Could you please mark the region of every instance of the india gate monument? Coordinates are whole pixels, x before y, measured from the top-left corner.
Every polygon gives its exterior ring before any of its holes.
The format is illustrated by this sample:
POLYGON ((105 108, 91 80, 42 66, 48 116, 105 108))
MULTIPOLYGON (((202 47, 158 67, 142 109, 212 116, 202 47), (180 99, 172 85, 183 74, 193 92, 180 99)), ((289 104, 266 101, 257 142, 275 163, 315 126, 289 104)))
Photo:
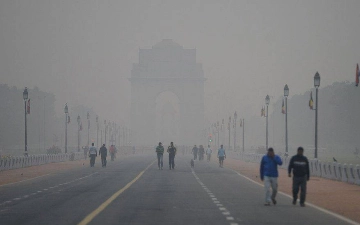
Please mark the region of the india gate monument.
POLYGON ((131 141, 132 145, 150 145, 154 146, 161 142, 167 147, 172 140, 177 145, 188 145, 201 144, 204 125, 204 84, 205 80, 202 65, 196 62, 196 49, 185 49, 180 45, 169 39, 164 39, 150 49, 139 49, 139 62, 134 64, 129 79, 131 83, 131 125, 133 134, 131 141))

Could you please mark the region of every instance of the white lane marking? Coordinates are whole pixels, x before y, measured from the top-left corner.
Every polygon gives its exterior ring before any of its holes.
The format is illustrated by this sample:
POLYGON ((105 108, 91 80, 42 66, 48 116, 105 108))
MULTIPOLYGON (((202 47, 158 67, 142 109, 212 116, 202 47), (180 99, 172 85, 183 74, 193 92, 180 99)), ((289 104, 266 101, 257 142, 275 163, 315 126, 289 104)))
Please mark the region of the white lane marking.
MULTIPOLYGON (((41 191, 37 191, 37 192, 32 193, 28 195, 25 195, 21 198, 22 197, 12 199, 16 201, 23 199, 22 198, 24 198, 24 199, 29 197, 32 196, 37 195, 35 194, 43 192, 41 191)), ((94 174, 98 173, 99 172, 94 172, 96 173, 93 173, 89 175, 85 176, 79 179, 83 179, 93 175, 94 174)), ((61 184, 51 187, 48 188, 51 189, 56 188, 64 184, 61 184)), ((6 201, 0 204, 0 205, 4 205, 12 202, 10 201, 6 201)), ((78 179, 68 182, 69 183, 75 182, 76 180, 80 180, 78 179)), ((24 181, 19 181, 21 182, 10 183, 13 184, 22 182, 24 181)), ((48 189, 44 189, 42 190, 45 191, 49 190, 48 189)), ((63 190, 58 190, 58 192, 57 193, 61 191, 63 190)), ((35 177, 38 178, 43 176, 38 176, 40 177, 35 177)), ((6 185, 10 185, 11 184, 6 184, 6 185)), ((45 176, 46 176, 46 175, 42 175, 45 176)), ((31 178, 34 179, 36 178, 31 178)), ((32 179, 27 179, 30 180, 32 179)), ((1 185, 4 186, 5 186, 5 185, 1 185)), ((48 175, 50 174, 46 174, 48 175)))
MULTIPOLYGON (((219 208, 220 211, 222 211, 222 214, 225 215, 227 220, 234 220, 234 218, 230 216, 230 212, 225 210, 227 209, 221 204, 220 203, 213 193, 202 183, 195 173, 193 169, 191 169, 194 176, 198 181, 198 182, 204 189, 209 195, 209 196, 213 201, 219 208)), ((239 225, 236 223, 230 223, 230 225, 239 225)))
POLYGON ((46 176, 51 175, 49 174, 51 173, 40 176, 28 179, 27 179, 20 181, 6 184, 0 185, 0 187, 11 185, 24 182, 27 181, 36 179, 46 176))
MULTIPOLYGON (((360 223, 358 223, 352 220, 338 214, 330 211, 321 207, 315 205, 307 202, 306 205, 314 208, 320 211, 329 215, 331 215, 343 221, 353 225, 360 225, 360 223)), ((262 187, 265 186, 247 177, 232 169, 228 169, 234 172, 240 176, 262 187)), ((291 199, 293 198, 293 197, 283 192, 279 191, 278 193, 279 193, 291 199)))

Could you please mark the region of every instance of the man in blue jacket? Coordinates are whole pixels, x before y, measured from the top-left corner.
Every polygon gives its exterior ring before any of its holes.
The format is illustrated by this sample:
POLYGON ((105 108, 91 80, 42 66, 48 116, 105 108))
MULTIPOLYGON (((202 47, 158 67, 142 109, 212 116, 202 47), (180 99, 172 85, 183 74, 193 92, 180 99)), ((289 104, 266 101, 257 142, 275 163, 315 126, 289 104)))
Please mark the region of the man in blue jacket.
POLYGON ((275 155, 273 148, 269 148, 267 154, 263 156, 261 161, 260 168, 260 177, 263 182, 264 180, 265 194, 265 206, 270 206, 270 204, 271 200, 274 205, 277 203, 275 197, 276 197, 278 184, 277 182, 278 174, 278 170, 277 166, 282 165, 282 161, 280 157, 277 155, 275 155), (270 194, 270 186, 272 190, 272 193, 270 197, 270 194))

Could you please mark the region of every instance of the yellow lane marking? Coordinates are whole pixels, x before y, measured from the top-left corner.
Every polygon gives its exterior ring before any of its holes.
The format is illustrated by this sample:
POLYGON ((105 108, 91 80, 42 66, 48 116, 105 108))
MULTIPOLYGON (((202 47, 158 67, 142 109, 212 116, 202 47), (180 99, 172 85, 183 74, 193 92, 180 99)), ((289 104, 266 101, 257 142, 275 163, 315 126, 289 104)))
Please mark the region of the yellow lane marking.
POLYGON ((121 194, 126 190, 139 179, 152 164, 154 164, 155 161, 154 161, 147 167, 141 172, 130 182, 125 186, 112 195, 112 196, 103 203, 96 209, 84 218, 78 225, 86 225, 89 223, 99 214, 107 207, 121 194))

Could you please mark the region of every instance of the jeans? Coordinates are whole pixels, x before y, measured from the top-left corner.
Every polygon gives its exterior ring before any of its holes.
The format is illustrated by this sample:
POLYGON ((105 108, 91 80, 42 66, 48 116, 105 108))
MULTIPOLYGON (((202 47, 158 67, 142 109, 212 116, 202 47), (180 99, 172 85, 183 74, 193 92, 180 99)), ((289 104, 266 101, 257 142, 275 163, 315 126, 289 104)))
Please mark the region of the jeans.
POLYGON ((171 168, 174 169, 175 165, 174 161, 175 155, 173 154, 169 154, 169 166, 171 170, 171 168))
POLYGON ((95 154, 91 154, 90 157, 90 166, 93 167, 95 163, 96 154, 95 156, 95 154))
POLYGON ((101 157, 102 166, 105 167, 106 167, 106 162, 107 164, 106 157, 101 157))
POLYGON ((298 197, 299 188, 301 190, 300 195, 300 202, 301 204, 305 202, 306 194, 306 187, 307 181, 307 177, 306 175, 302 177, 293 177, 293 184, 292 188, 293 196, 293 200, 296 201, 298 197))
POLYGON ((277 181, 277 177, 272 177, 264 176, 264 180, 265 194, 265 201, 266 203, 270 203, 271 201, 271 199, 275 199, 277 192, 278 183, 277 181), (272 194, 270 196, 270 186, 272 190, 272 194))
POLYGON ((163 167, 163 154, 157 154, 158 163, 158 167, 161 168, 163 167))

